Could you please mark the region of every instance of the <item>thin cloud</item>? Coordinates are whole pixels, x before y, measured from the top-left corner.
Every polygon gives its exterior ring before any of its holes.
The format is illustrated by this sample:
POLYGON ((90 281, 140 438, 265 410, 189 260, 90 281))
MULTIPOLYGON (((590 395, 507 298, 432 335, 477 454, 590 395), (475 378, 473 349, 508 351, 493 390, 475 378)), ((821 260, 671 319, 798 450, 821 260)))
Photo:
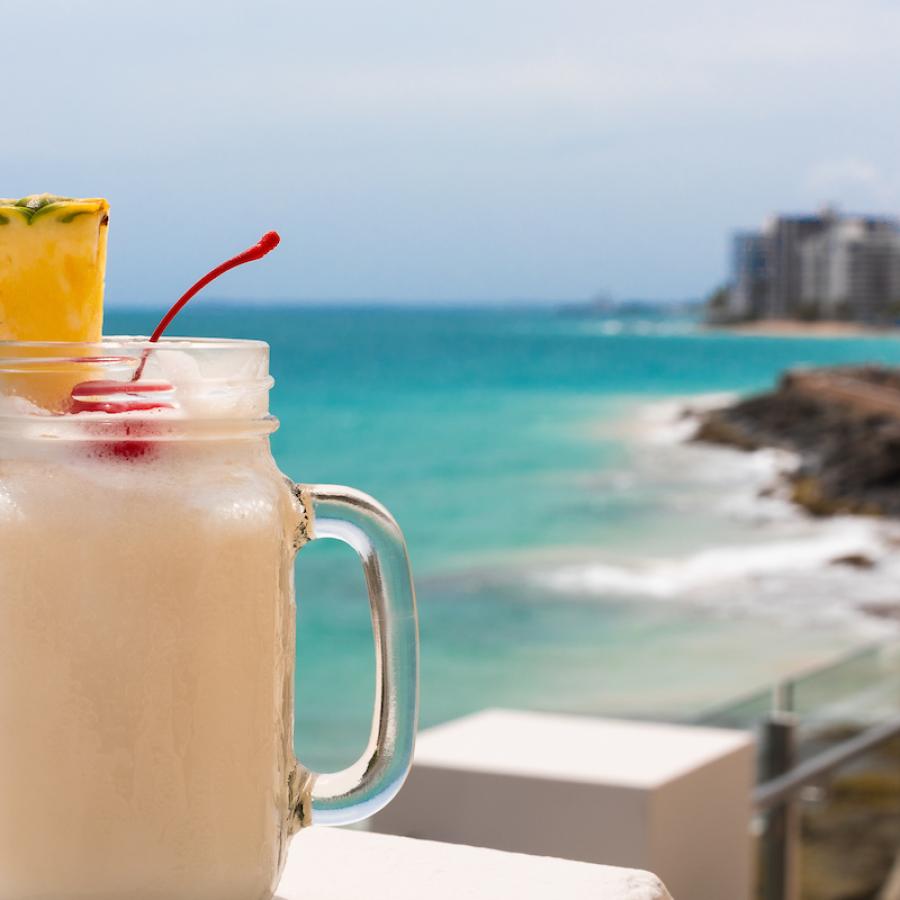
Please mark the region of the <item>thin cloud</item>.
POLYGON ((818 162, 810 170, 807 176, 807 185, 810 192, 822 204, 826 203, 854 209, 869 207, 879 211, 893 208, 893 212, 900 212, 896 207, 899 199, 897 175, 890 175, 867 160, 859 158, 844 158, 818 162))

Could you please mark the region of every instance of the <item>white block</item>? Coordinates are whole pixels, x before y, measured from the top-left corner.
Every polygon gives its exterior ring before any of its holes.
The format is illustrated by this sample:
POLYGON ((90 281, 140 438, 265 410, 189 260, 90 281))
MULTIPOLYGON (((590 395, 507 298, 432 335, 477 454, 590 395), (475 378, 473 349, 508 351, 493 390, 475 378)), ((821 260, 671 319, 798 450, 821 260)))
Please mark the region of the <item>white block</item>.
POLYGON ((693 900, 746 900, 751 892, 750 806, 754 764, 752 738, 748 733, 719 729, 498 710, 488 710, 421 733, 413 770, 401 794, 370 823, 374 831, 654 871, 677 899, 693 900))
POLYGON ((672 900, 660 881, 650 873, 575 862, 345 830, 313 827, 295 836, 275 900, 514 900, 672 900))

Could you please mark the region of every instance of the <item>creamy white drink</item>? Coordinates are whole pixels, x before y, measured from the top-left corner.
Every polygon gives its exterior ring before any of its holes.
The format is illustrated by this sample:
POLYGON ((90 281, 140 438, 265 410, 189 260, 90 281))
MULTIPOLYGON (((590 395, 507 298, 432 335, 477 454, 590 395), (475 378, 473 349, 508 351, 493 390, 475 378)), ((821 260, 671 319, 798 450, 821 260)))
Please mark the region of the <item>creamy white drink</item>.
POLYGON ((291 835, 306 824, 347 824, 373 814, 399 790, 411 761, 417 709, 417 631, 414 598, 403 537, 388 512, 369 496, 341 486, 293 485, 278 469, 270 453, 268 347, 260 342, 110 339, 58 359, 56 346, 0 345, 0 793, 0 900, 269 900, 277 885, 291 835), (293 689, 295 646, 294 557, 301 544, 318 536, 340 539, 355 548, 365 568, 376 643, 376 700, 371 741, 357 763, 338 773, 313 776, 293 755, 293 689), (35 402, 57 394, 63 384, 71 399, 50 409, 35 402))
POLYGON ((130 454, 111 441, 6 440, 0 461, 0 636, 0 899, 5 900, 125 900, 258 900, 274 890, 288 833, 294 639, 293 548, 286 536, 297 532, 303 514, 269 455, 266 437, 244 440, 149 442, 130 454))

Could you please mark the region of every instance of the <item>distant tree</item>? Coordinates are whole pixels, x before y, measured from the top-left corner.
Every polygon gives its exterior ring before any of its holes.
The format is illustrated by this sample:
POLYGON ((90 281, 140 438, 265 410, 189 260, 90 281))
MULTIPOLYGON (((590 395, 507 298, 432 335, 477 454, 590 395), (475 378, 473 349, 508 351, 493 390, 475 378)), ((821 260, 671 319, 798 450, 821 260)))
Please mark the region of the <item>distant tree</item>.
POLYGON ((721 312, 727 309, 731 287, 727 284, 723 284, 718 287, 707 297, 706 302, 707 307, 712 311, 721 312))
POLYGON ((855 318, 853 309, 850 303, 846 300, 842 300, 835 305, 834 310, 834 318, 844 321, 851 321, 855 318))
POLYGON ((821 305, 816 301, 808 301, 799 305, 797 309, 797 318, 803 321, 812 322, 819 320, 821 316, 821 305))
POLYGON ((716 323, 720 324, 728 322, 732 317, 729 312, 729 305, 730 285, 726 284, 722 284, 709 294, 704 302, 707 320, 711 323, 716 323))

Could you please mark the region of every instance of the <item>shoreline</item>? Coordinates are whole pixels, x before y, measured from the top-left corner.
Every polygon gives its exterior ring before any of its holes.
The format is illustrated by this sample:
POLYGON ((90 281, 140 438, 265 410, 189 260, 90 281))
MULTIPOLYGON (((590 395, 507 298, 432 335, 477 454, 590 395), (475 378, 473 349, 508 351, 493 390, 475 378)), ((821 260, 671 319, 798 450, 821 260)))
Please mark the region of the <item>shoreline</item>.
POLYGON ((518 571, 532 585, 564 598, 610 600, 643 606, 663 605, 692 614, 794 627, 799 624, 825 633, 835 627, 870 641, 896 634, 896 585, 900 567, 892 562, 891 547, 900 546, 900 525, 855 517, 815 518, 793 502, 783 481, 799 462, 793 453, 760 447, 753 454, 691 440, 703 415, 738 402, 741 396, 726 392, 634 398, 616 422, 606 421, 597 438, 620 441, 627 448, 619 473, 592 483, 592 492, 614 506, 631 495, 639 500, 632 510, 623 505, 623 529, 579 553, 542 555, 538 570, 518 571))
POLYGON ((894 325, 874 326, 851 322, 831 321, 806 322, 787 319, 771 319, 731 324, 710 324, 703 326, 703 330, 743 336, 833 338, 874 337, 900 337, 900 327, 894 325))

